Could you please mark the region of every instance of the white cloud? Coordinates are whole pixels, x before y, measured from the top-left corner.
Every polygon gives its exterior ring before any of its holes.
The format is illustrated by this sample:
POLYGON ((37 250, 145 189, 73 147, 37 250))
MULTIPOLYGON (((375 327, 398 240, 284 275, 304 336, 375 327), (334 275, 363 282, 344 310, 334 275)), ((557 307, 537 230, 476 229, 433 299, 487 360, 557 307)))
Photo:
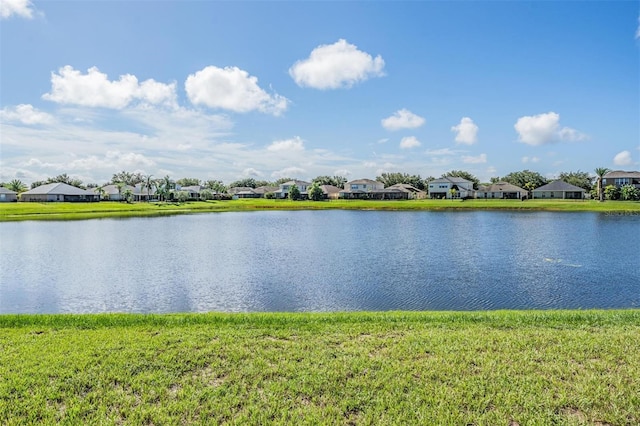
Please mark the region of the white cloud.
POLYGON ((0 18, 5 19, 9 18, 15 15, 24 18, 28 19, 32 19, 34 15, 34 8, 32 2, 29 0, 0 0, 0 18))
POLYGON ((487 162, 487 158, 486 154, 483 153, 478 156, 474 157, 475 156, 463 156, 462 159, 463 163, 468 164, 478 164, 485 163, 487 162))
POLYGON ((333 172, 334 177, 335 176, 338 176, 347 177, 351 175, 352 174, 351 171, 350 171, 346 169, 338 169, 333 172))
POLYGON ((521 158, 522 163, 529 163, 529 162, 533 163, 537 163, 541 160, 537 157, 531 157, 525 156, 521 158))
POLYGON ((412 136, 408 136, 410 137, 403 137, 400 143, 400 148, 403 149, 411 149, 417 147, 418 147, 422 144, 420 142, 416 137, 412 136))
POLYGON ((29 104, 20 104, 13 108, 9 107, 3 108, 0 112, 0 119, 13 122, 20 122, 27 125, 40 124, 52 124, 55 120, 53 116, 47 113, 38 110, 29 104))
POLYGON ((254 168, 252 168, 251 167, 243 170, 242 175, 246 177, 258 177, 262 175, 262 173, 254 168))
POLYGON ((440 148, 442 149, 438 149, 428 150, 424 154, 431 156, 456 155, 461 152, 465 152, 463 151, 452 150, 448 148, 440 148))
POLYGON ((638 27, 636 31, 635 37, 636 39, 640 39, 640 15, 638 18, 638 27))
POLYGON ((219 68, 214 66, 209 66, 193 74, 189 75, 185 82, 185 87, 189 100, 195 105, 204 105, 211 108, 218 108, 243 113, 256 110, 265 113, 269 113, 277 116, 286 111, 289 103, 288 99, 277 94, 270 95, 259 87, 257 77, 249 75, 249 73, 236 67, 219 68))
POLYGON ((144 104, 176 106, 176 82, 168 84, 159 83, 151 79, 138 84, 138 78, 131 74, 121 75, 118 81, 109 81, 107 75, 100 72, 97 67, 89 68, 86 75, 68 65, 59 69, 58 73, 52 72, 51 77, 52 88, 50 93, 43 94, 43 98, 57 103, 116 109, 123 109, 135 101, 144 104))
POLYGON ((391 116, 381 120, 382 125, 385 129, 390 130, 408 129, 417 128, 421 126, 425 123, 425 119, 417 115, 406 109, 402 109, 397 111, 391 116))
POLYGON ((267 150, 276 152, 289 151, 300 151, 304 150, 304 142, 300 137, 296 136, 296 137, 290 139, 275 141, 267 147, 267 150))
POLYGON ((305 170, 301 168, 295 167, 287 167, 278 171, 274 171, 271 175, 272 177, 277 179, 284 178, 297 178, 305 172, 305 170))
POLYGON ((613 163, 618 166, 629 166, 633 164, 633 159, 630 151, 626 150, 624 150, 614 156, 613 163))
POLYGON ((321 45, 315 48, 307 59, 298 61, 289 69, 289 73, 298 86, 319 89, 326 89, 349 88, 355 84, 373 77, 384 76, 384 61, 380 55, 374 58, 368 53, 358 50, 357 46, 350 44, 345 39, 341 39, 330 45, 321 45))
POLYGON ((460 144, 471 145, 477 142, 477 134, 479 129, 472 119, 468 117, 463 117, 458 125, 451 127, 451 131, 456 133, 455 141, 460 144))
POLYGON ((514 126, 515 129, 519 135, 519 141, 534 146, 563 141, 578 141, 586 139, 588 137, 577 130, 566 127, 561 128, 559 123, 560 115, 554 112, 550 112, 532 116, 524 116, 519 118, 514 126))

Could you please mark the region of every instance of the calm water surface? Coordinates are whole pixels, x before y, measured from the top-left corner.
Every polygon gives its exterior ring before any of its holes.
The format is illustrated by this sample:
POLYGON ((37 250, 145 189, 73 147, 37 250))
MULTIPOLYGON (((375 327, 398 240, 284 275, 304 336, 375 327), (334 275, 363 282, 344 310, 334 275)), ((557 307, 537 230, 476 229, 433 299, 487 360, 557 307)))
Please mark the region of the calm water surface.
POLYGON ((190 215, 154 218, 114 219, 60 222, 28 222, 0 223, 0 313, 185 312, 405 310, 552 309, 561 308, 640 308, 640 216, 610 215, 597 213, 496 212, 262 211, 258 212, 190 215))

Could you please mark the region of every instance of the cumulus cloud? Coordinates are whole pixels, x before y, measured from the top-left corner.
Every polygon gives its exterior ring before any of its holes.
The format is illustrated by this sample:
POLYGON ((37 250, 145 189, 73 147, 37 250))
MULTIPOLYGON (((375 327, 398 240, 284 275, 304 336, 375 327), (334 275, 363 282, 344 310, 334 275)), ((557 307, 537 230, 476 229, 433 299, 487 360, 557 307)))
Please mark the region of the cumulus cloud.
POLYGON ((242 175, 246 177, 258 177, 262 175, 262 173, 254 168, 247 168, 243 170, 242 175))
POLYGON ((267 147, 267 150, 276 152, 289 151, 300 151, 304 150, 304 142, 300 137, 296 136, 296 137, 290 139, 275 141, 267 147))
POLYGON ((234 67, 219 68, 214 66, 209 66, 188 76, 185 83, 185 87, 189 100, 195 105, 202 105, 212 108, 224 109, 236 112, 244 113, 256 110, 265 113, 279 115, 288 109, 289 99, 277 94, 270 95, 258 85, 258 78, 250 75, 247 71, 234 67))
POLYGON ((564 141, 578 141, 586 139, 587 136, 577 130, 566 127, 561 128, 559 123, 560 115, 554 112, 550 112, 532 116, 524 116, 519 118, 514 126, 515 129, 519 135, 520 142, 535 146, 564 141))
POLYGON ((483 153, 478 156, 462 156, 462 159, 463 163, 468 164, 478 164, 485 163, 487 162, 487 158, 486 154, 483 153))
POLYGON ((418 147, 422 144, 420 142, 416 137, 412 136, 408 136, 410 137, 403 137, 400 143, 400 148, 403 149, 409 149, 413 148, 418 147))
POLYGON ((351 171, 350 171, 346 169, 338 169, 334 171, 333 175, 336 176, 348 177, 349 176, 352 174, 351 171))
POLYGON ((614 156, 613 163, 618 166, 629 166, 633 164, 633 159, 630 151, 626 150, 624 150, 614 156))
POLYGON ((425 123, 425 119, 417 115, 406 109, 402 109, 397 111, 391 116, 381 120, 382 125, 385 129, 390 130, 408 129, 417 128, 421 126, 425 123))
POLYGON ((40 124, 52 124, 55 120, 52 115, 38 110, 29 104, 21 104, 14 107, 5 107, 0 112, 0 119, 12 122, 18 122, 29 125, 40 124))
POLYGON ((271 174, 272 178, 294 178, 303 174, 305 171, 304 169, 297 167, 288 167, 277 171, 275 171, 271 174))
POLYGON ((13 16, 17 16, 28 19, 32 19, 34 15, 35 10, 31 1, 29 0, 0 0, 0 18, 7 19, 13 16))
POLYGON ((116 109, 123 109, 135 101, 145 104, 175 106, 176 102, 176 83, 165 84, 157 82, 152 79, 139 83, 137 77, 131 74, 121 75, 118 80, 110 81, 107 75, 99 71, 97 67, 89 68, 86 75, 68 65, 59 69, 58 73, 52 72, 51 77, 52 88, 50 93, 43 94, 43 98, 57 103, 116 109))
POLYGON ((472 119, 468 117, 463 117, 458 125, 451 127, 451 131, 456 133, 455 141, 459 144, 471 145, 477 142, 477 134, 479 129, 472 119))
POLYGON ((315 48, 307 59, 297 61, 289 70, 289 74, 300 87, 308 87, 318 89, 327 89, 350 88, 355 84, 366 80, 372 77, 384 76, 384 61, 380 55, 374 58, 368 53, 358 50, 357 46, 350 44, 345 39, 341 39, 330 45, 321 45, 315 48))

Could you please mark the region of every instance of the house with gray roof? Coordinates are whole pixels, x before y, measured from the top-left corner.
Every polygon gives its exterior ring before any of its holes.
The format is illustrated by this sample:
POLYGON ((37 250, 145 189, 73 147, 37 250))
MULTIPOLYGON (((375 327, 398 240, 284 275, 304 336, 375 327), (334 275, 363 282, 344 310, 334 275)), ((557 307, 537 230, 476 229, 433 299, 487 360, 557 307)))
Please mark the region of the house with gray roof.
POLYGON ((607 173, 603 176, 603 181, 602 186, 603 188, 610 185, 617 186, 615 187, 619 188, 626 185, 631 185, 639 189, 640 189, 640 171, 625 171, 617 170, 615 171, 611 171, 607 173))
POLYGON ((97 195, 102 197, 102 200, 109 201, 125 201, 125 191, 129 190, 133 194, 135 189, 133 186, 127 185, 123 185, 120 187, 115 184, 109 184, 103 186, 99 188, 93 188, 92 191, 97 195))
POLYGON ((279 189, 275 192, 274 190, 275 198, 279 198, 283 199, 288 197, 291 187, 296 186, 300 193, 302 199, 308 198, 308 189, 312 184, 309 182, 298 180, 292 180, 287 182, 286 182, 279 185, 279 189))
POLYGON ((0 202, 13 202, 17 201, 17 192, 8 189, 4 187, 0 187, 0 202))
POLYGON ((429 198, 438 198, 457 199, 476 196, 473 187, 473 182, 467 180, 459 177, 444 177, 430 181, 428 185, 428 190, 429 198))
POLYGON ((476 198, 481 199, 521 199, 528 196, 528 191, 522 188, 507 182, 498 182, 490 185, 486 185, 480 186, 476 193, 476 198))
POLYGON ((365 179, 358 179, 344 183, 344 189, 339 192, 339 197, 347 199, 365 199, 372 198, 371 196, 374 191, 378 191, 384 189, 384 184, 375 180, 365 179))
POLYGON ((417 199, 426 198, 426 192, 420 190, 408 184, 404 184, 400 183, 381 189, 372 190, 369 197, 373 199, 390 200, 398 200, 417 199))
POLYGON ((56 183, 51 183, 39 186, 21 194, 20 201, 27 202, 90 202, 99 201, 99 196, 93 190, 87 190, 72 186, 65 183, 58 182, 56 183))
POLYGON ((557 180, 533 190, 532 193, 534 199, 584 199, 585 195, 585 189, 572 185, 561 180, 557 180))

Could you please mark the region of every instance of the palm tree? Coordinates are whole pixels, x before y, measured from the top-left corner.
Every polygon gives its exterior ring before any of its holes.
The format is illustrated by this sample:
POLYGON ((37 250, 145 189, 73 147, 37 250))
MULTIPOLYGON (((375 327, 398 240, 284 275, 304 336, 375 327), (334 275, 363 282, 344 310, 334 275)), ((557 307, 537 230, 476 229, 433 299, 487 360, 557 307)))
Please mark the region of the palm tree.
POLYGON ((164 197, 164 201, 167 201, 170 195, 171 190, 174 186, 174 182, 170 179, 169 175, 167 175, 159 181, 158 186, 157 192, 164 197))
POLYGON ((7 188, 8 189, 17 193, 19 193, 23 192, 27 190, 27 186, 21 181, 17 179, 14 179, 8 183, 7 188))
POLYGON ((598 197, 600 202, 603 202, 604 198, 604 194, 602 184, 603 179, 604 175, 608 173, 610 169, 602 167, 598 168, 597 168, 593 171, 596 173, 597 177, 597 185, 598 197))
POLYGON ((95 191, 99 196, 100 200, 103 200, 107 198, 109 196, 104 188, 105 187, 100 187, 95 190, 95 191))
POLYGON ((147 193, 147 201, 150 201, 150 193, 151 189, 156 187, 156 182, 152 179, 153 175, 147 175, 143 176, 143 181, 141 184, 141 189, 145 189, 146 187, 147 193))

